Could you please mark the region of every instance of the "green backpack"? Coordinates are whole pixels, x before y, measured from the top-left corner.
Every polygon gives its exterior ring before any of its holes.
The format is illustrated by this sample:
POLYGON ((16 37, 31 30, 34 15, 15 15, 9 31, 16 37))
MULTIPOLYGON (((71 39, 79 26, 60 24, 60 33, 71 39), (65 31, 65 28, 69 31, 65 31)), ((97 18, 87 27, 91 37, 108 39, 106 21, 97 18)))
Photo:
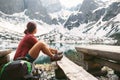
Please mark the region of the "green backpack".
POLYGON ((18 60, 16 61, 12 61, 5 64, 2 68, 0 72, 0 80, 29 80, 27 78, 31 77, 32 75, 32 64, 30 62, 23 60, 18 60))

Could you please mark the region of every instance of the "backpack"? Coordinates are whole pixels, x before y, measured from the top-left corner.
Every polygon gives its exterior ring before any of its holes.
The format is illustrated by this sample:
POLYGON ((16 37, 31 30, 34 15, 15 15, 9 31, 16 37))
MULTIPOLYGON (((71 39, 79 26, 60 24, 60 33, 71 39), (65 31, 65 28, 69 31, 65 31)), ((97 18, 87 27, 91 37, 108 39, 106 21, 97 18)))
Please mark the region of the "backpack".
POLYGON ((0 80, 31 80, 27 78, 30 78, 32 75, 32 64, 30 62, 23 60, 15 60, 17 61, 12 61, 5 64, 2 68, 0 72, 0 80))

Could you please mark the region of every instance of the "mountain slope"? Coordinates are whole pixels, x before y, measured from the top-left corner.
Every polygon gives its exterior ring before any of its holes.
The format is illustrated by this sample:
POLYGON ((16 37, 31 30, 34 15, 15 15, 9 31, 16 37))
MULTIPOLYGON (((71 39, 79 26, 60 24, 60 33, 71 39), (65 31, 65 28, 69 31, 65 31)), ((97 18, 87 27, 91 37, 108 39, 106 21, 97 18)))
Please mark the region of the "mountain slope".
POLYGON ((100 36, 102 33, 103 35, 102 36, 108 36, 118 31, 119 31, 120 27, 119 28, 120 24, 119 26, 120 22, 118 18, 119 18, 120 9, 120 5, 119 7, 120 3, 120 2, 115 2, 113 3, 108 7, 105 9, 105 13, 102 15, 98 15, 102 17, 97 21, 94 21, 95 23, 92 22, 93 24, 89 26, 90 25, 86 26, 87 28, 90 27, 92 27, 88 29, 90 30, 87 29, 86 33, 93 33, 91 34, 100 36))
MULTIPOLYGON (((102 5, 97 2, 93 0, 84 0, 78 12, 76 13, 71 14, 67 21, 65 22, 64 26, 69 29, 72 29, 74 27, 79 27, 81 24, 91 22, 89 21, 94 19, 91 19, 93 14, 93 12, 92 14, 93 10, 94 10, 101 6, 102 5)), ((103 12, 104 12, 104 11, 103 10, 103 12)), ((102 12, 102 14, 103 14, 103 13, 102 12)))
POLYGON ((86 34, 89 34, 101 36, 108 36, 112 34, 114 32, 116 32, 114 31, 119 29, 117 28, 116 27, 116 23, 119 23, 119 20, 115 21, 113 21, 120 12, 120 2, 115 2, 113 3, 112 4, 107 6, 108 7, 100 7, 96 9, 91 11, 92 12, 88 13, 85 15, 86 11, 85 13, 79 11, 78 13, 71 14, 68 19, 64 25, 64 27, 70 29, 68 30, 72 30, 75 27, 82 27, 83 24, 86 24, 86 27, 85 25, 83 30, 79 30, 86 34))
POLYGON ((94 10, 99 7, 99 4, 93 0, 84 0, 79 11, 81 11, 85 14, 89 14, 88 13, 93 11, 94 10))

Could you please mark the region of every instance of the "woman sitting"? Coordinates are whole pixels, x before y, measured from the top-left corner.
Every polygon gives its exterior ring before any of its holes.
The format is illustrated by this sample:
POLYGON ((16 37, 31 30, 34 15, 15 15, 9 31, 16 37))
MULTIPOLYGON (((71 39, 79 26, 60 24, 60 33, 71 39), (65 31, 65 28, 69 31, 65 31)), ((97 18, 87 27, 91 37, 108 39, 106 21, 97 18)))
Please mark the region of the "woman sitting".
POLYGON ((25 57, 29 60, 27 61, 33 62, 38 56, 41 50, 44 54, 45 54, 49 56, 50 57, 52 61, 56 61, 61 60, 62 56, 63 57, 62 53, 57 53, 59 52, 55 49, 51 49, 53 48, 48 47, 48 45, 41 41, 38 41, 36 37, 34 35, 37 31, 37 27, 35 23, 33 22, 28 22, 27 26, 25 27, 27 27, 25 31, 24 30, 25 35, 21 41, 20 42, 17 49, 15 54, 14 59, 15 60, 21 57, 25 57))

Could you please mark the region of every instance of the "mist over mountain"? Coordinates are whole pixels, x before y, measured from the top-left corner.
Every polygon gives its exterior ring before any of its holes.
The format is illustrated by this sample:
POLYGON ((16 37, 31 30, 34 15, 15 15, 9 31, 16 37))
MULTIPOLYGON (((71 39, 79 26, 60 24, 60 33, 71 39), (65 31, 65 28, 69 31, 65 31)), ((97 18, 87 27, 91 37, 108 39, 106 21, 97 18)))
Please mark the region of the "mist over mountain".
POLYGON ((41 0, 43 7, 45 7, 48 13, 52 13, 60 11, 62 8, 61 4, 59 0, 41 0))
POLYGON ((77 11, 81 8, 81 4, 78 4, 78 5, 70 8, 71 11, 77 11))
POLYGON ((99 3, 94 1, 95 0, 84 0, 79 10, 80 11, 84 13, 84 14, 88 14, 94 10, 99 7, 99 3))
POLYGON ((41 20, 47 23, 52 24, 50 16, 47 14, 47 10, 43 7, 41 1, 39 0, 25 0, 25 4, 27 11, 24 13, 27 15, 32 19, 36 19, 41 20))

